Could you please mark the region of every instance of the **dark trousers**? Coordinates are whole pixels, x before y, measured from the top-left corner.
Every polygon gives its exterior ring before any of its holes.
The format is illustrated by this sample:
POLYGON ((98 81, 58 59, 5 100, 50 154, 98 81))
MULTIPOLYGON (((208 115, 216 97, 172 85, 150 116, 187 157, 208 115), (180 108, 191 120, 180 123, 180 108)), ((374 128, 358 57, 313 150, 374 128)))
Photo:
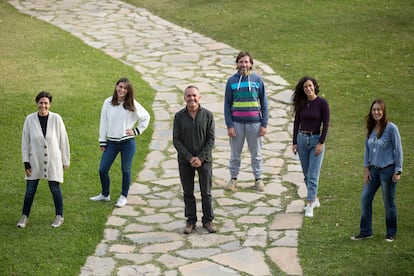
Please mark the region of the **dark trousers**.
POLYGON ((192 167, 190 163, 179 162, 179 170, 181 183, 183 188, 183 192, 185 208, 185 216, 187 219, 187 223, 195 224, 197 222, 196 205, 196 200, 194 194, 194 183, 195 171, 197 171, 199 177, 199 181, 202 201, 202 213, 203 211, 202 223, 211 222, 214 218, 213 210, 212 205, 212 197, 211 193, 212 183, 212 162, 203 162, 202 166, 198 168, 192 167))
MULTIPOLYGON (((35 180, 27 180, 26 190, 23 207, 22 214, 27 216, 28 218, 30 213, 32 204, 34 200, 35 193, 36 193, 39 181, 39 179, 35 180)), ((51 181, 49 181, 49 187, 54 199, 55 211, 56 215, 63 215, 63 199, 61 191, 59 182, 51 181)))

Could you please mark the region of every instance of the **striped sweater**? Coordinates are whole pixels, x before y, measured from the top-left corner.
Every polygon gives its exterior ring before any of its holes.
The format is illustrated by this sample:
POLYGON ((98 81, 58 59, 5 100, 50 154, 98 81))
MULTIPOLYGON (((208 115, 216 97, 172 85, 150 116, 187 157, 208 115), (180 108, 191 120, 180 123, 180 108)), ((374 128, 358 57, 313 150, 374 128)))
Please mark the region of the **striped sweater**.
POLYGON ((268 121, 268 101, 263 81, 260 76, 252 72, 248 76, 243 76, 238 72, 227 80, 226 88, 225 92, 224 109, 225 120, 227 128, 233 127, 233 122, 244 123, 256 123, 260 122, 262 127, 267 127, 268 121))

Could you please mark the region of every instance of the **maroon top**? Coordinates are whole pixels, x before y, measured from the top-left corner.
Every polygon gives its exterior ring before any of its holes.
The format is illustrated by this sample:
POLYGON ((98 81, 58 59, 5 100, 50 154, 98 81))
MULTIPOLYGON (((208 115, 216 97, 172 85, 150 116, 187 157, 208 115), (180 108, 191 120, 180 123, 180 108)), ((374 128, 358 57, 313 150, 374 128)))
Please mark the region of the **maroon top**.
POLYGON ((319 143, 323 144, 325 141, 329 125, 330 115, 329 106, 327 100, 318 96, 317 98, 312 101, 308 101, 307 105, 304 106, 300 111, 295 113, 294 125, 293 142, 294 145, 297 144, 297 137, 299 130, 306 131, 310 131, 313 133, 320 133, 319 143), (320 130, 322 126, 322 131, 320 130))

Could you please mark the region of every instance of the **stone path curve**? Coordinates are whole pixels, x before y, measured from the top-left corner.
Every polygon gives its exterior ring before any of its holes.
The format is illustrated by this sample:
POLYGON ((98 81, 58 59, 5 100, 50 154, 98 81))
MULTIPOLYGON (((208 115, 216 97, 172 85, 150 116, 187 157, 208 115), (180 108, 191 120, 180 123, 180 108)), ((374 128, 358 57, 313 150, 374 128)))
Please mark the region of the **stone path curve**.
MULTIPOLYGON (((307 194, 298 160, 291 152, 291 119, 289 103, 292 91, 288 88, 289 84, 264 63, 255 60, 255 71, 263 76, 269 99, 270 115, 268 132, 263 145, 265 192, 259 193, 251 188, 254 182, 249 163, 249 156, 245 147, 239 181, 241 187, 235 194, 222 188, 229 179, 228 165, 229 145, 223 114, 223 96, 226 79, 235 72, 235 57, 239 51, 249 49, 236 49, 168 22, 140 8, 115 0, 102 1, 96 0, 7 0, 21 12, 35 17, 68 31, 89 45, 133 67, 157 91, 153 105, 155 128, 150 146, 151 152, 147 157, 144 168, 132 185, 126 208, 115 209, 107 221, 102 240, 97 246, 94 255, 88 257, 80 272, 81 276, 92 275, 198 275, 303 275, 297 251, 298 241, 298 232, 303 220, 303 199, 307 194), (197 84, 202 94, 202 104, 215 113, 216 127, 216 141, 213 172, 214 176, 213 196, 218 234, 208 234, 199 224, 194 233, 189 235, 182 234, 182 229, 185 224, 183 201, 176 160, 176 152, 171 142, 173 114, 184 106, 182 91, 189 84, 197 84)), ((197 200, 200 211, 200 196, 198 191, 197 200)))

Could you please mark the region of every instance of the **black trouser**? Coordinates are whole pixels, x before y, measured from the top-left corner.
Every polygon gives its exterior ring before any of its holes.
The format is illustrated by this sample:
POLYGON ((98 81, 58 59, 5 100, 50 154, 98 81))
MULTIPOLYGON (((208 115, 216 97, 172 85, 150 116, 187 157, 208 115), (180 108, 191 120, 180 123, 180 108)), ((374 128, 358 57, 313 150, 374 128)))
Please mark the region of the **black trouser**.
POLYGON ((190 163, 179 162, 179 170, 181 182, 183 188, 183 192, 185 208, 185 216, 187 219, 187 223, 195 224, 197 222, 196 205, 196 200, 194 194, 194 183, 195 171, 198 171, 199 180, 202 202, 202 213, 203 211, 202 223, 211 222, 214 218, 213 210, 212 205, 212 197, 211 193, 212 183, 212 162, 203 162, 202 166, 198 168, 192 167, 190 163))

